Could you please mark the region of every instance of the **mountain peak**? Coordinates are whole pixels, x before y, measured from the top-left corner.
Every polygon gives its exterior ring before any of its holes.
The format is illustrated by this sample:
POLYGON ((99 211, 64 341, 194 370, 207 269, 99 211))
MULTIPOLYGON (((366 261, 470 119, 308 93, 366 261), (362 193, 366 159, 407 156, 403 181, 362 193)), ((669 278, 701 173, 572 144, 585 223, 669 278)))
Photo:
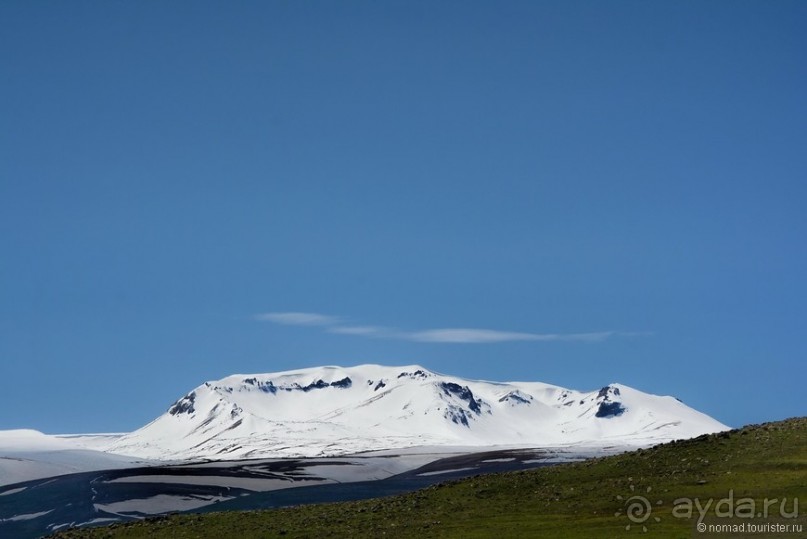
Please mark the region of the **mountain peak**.
POLYGON ((378 449, 428 445, 478 446, 503 445, 528 445, 538 447, 574 443, 618 443, 642 445, 722 430, 727 427, 671 398, 650 395, 620 384, 609 384, 595 391, 582 392, 537 382, 487 382, 436 373, 419 365, 389 366, 370 364, 350 367, 326 366, 262 374, 238 374, 205 383, 172 403, 166 413, 141 429, 119 439, 112 451, 149 458, 249 458, 253 457, 333 455, 378 449))

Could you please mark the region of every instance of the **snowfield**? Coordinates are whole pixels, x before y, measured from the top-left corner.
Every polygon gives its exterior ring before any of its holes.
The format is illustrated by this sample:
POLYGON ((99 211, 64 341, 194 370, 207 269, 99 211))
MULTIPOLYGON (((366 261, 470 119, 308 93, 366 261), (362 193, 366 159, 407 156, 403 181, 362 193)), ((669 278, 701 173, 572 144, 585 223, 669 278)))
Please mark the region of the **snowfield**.
POLYGON ((670 397, 655 396, 615 383, 593 391, 581 392, 538 382, 487 382, 437 374, 417 365, 398 367, 363 365, 349 368, 330 366, 266 374, 235 375, 201 385, 176 401, 166 413, 135 432, 110 439, 99 447, 107 452, 145 459, 168 460, 335 456, 385 449, 430 446, 492 447, 553 447, 575 445, 618 446, 643 446, 720 431, 728 427, 670 397))
POLYGON ((633 448, 725 430, 726 426, 671 397, 653 396, 620 384, 610 384, 593 391, 578 391, 538 382, 495 382, 471 380, 435 373, 417 365, 399 367, 362 365, 348 368, 332 366, 265 374, 235 375, 202 384, 176 401, 163 415, 133 433, 54 436, 31 430, 0 431, 0 485, 70 473, 167 463, 246 459, 340 456, 385 450, 449 448, 462 451, 478 451, 488 448, 563 448, 577 453, 600 448, 633 448))
POLYGON ((438 374, 416 365, 397 367, 363 365, 354 367, 323 367, 267 374, 235 375, 200 385, 173 403, 165 413, 135 432, 123 434, 50 435, 31 430, 0 431, 0 535, 31 539, 67 526, 141 519, 148 515, 205 508, 250 509, 386 495, 415 490, 446 479, 500 471, 517 470, 613 454, 666 441, 726 430, 726 426, 670 397, 650 395, 620 384, 610 384, 592 391, 576 391, 538 382, 488 382, 438 374), (54 505, 55 498, 71 502, 54 505))

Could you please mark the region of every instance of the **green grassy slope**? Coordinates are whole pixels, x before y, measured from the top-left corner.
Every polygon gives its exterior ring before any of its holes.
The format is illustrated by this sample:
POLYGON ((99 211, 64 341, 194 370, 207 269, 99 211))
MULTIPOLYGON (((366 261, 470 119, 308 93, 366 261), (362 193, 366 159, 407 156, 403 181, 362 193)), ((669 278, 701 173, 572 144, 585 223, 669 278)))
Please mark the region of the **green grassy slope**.
MULTIPOLYGON (((740 533, 712 535, 695 531, 698 513, 694 498, 703 506, 713 500, 705 523, 752 523, 759 526, 778 517, 781 502, 786 497, 785 512, 792 513, 795 497, 807 508, 807 418, 797 418, 662 445, 617 456, 526 471, 480 476, 438 485, 410 494, 365 501, 303 506, 276 510, 171 516, 101 528, 72 530, 58 534, 57 538, 148 538, 381 537, 560 537, 564 538, 619 537, 745 537, 740 533), (764 499, 778 499, 768 510, 769 518, 715 519, 714 504, 731 496, 734 513, 746 516, 753 500, 755 513, 762 512, 764 499), (647 520, 632 522, 626 514, 628 497, 642 495, 653 504, 647 520), (692 500, 693 518, 683 518, 687 505, 681 498, 692 500)), ((802 533, 784 533, 780 537, 807 537, 804 508, 799 508, 799 517, 777 521, 802 526, 802 533)), ((752 537, 777 537, 772 533, 756 534, 752 537)), ((724 501, 721 509, 728 512, 729 504, 724 501)))

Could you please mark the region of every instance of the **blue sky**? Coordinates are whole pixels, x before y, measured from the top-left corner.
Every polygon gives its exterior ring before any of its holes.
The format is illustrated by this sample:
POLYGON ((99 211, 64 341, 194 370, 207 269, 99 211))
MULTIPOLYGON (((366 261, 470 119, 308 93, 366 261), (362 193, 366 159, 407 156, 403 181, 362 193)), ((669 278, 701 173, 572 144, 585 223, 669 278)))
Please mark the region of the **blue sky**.
POLYGON ((616 381, 653 393, 670 394, 732 426, 804 414, 807 199, 807 5, 803 2, 6 2, 0 4, 0 373, 3 383, 0 428, 33 428, 52 432, 131 431, 163 412, 172 401, 202 382, 235 373, 267 372, 324 364, 421 364, 438 372, 495 380, 538 380, 584 390, 616 381))

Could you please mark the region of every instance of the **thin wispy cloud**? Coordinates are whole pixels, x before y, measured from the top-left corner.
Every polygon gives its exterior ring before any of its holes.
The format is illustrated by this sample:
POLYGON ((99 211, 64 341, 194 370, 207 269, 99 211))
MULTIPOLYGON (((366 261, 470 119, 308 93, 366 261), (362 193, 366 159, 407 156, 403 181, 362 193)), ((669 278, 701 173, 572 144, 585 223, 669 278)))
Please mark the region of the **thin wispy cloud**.
POLYGON ((486 329, 456 328, 445 328, 428 330, 409 333, 407 337, 411 340, 421 342, 457 343, 493 343, 523 341, 600 341, 612 336, 614 332, 575 333, 569 334, 548 334, 502 331, 486 329))
POLYGON ((328 332, 337 334, 352 335, 376 338, 392 338, 400 333, 389 328, 374 326, 335 326, 327 329, 328 332))
POLYGON ((269 312, 255 315, 254 318, 259 321, 264 321, 287 325, 310 326, 329 326, 340 323, 340 318, 324 314, 304 312, 269 312))
POLYGON ((256 320, 286 325, 309 326, 320 326, 328 333, 378 339, 388 339, 427 343, 482 344, 526 341, 543 342, 600 342, 616 336, 629 337, 652 335, 652 332, 625 332, 609 331, 574 333, 542 333, 507 331, 479 328, 439 328, 410 331, 390 327, 367 325, 358 325, 345 324, 343 318, 316 313, 295 312, 272 312, 255 315, 256 320))

